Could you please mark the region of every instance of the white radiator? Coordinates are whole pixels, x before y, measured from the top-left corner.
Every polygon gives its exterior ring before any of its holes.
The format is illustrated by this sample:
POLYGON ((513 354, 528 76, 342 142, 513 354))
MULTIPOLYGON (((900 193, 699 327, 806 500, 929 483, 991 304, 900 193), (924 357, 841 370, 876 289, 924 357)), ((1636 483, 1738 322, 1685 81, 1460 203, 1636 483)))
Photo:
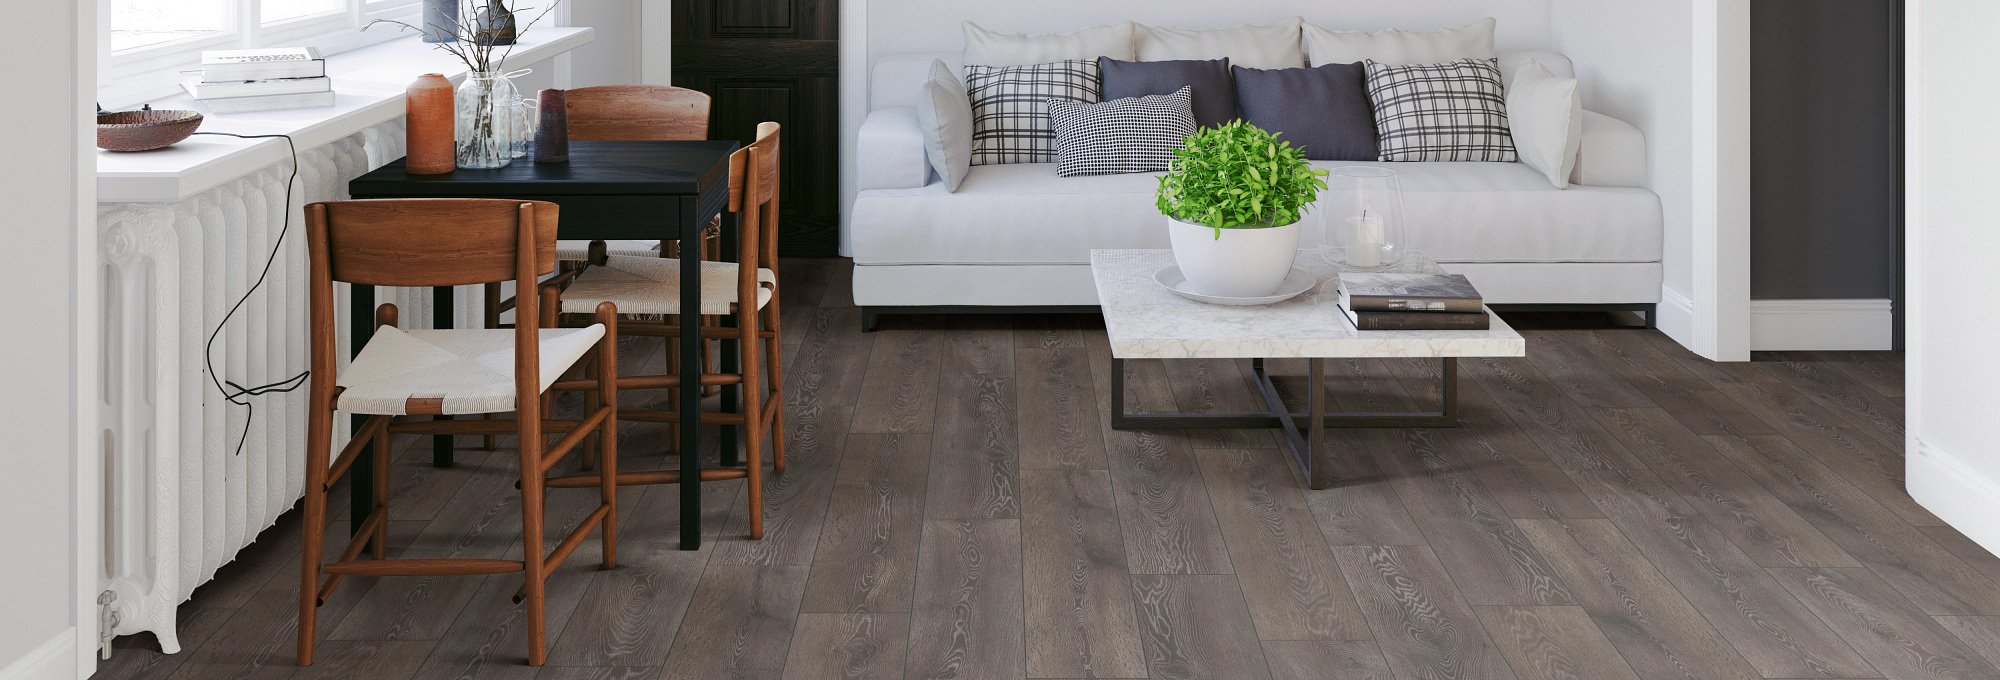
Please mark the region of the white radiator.
MULTIPOLYGON (((113 635, 152 631, 168 654, 179 651, 174 610, 302 496, 306 390, 252 397, 253 411, 228 403, 210 380, 201 351, 225 314, 257 278, 275 244, 281 251, 262 286, 230 320, 211 348, 212 363, 221 380, 252 386, 282 380, 307 369, 307 266, 302 208, 308 202, 345 198, 347 181, 404 153, 399 119, 317 147, 299 149, 299 172, 291 194, 290 229, 274 244, 284 226, 289 159, 173 204, 101 204, 103 370, 99 406, 104 491, 102 588, 115 594, 113 635)), ((377 301, 397 303, 406 326, 426 326, 431 316, 429 289, 378 288, 377 301)), ((458 326, 478 323, 482 300, 476 287, 461 287, 455 300, 458 326)), ((349 354, 346 286, 337 285, 339 357, 349 354)), ((341 446, 346 438, 345 419, 335 429, 341 446)))

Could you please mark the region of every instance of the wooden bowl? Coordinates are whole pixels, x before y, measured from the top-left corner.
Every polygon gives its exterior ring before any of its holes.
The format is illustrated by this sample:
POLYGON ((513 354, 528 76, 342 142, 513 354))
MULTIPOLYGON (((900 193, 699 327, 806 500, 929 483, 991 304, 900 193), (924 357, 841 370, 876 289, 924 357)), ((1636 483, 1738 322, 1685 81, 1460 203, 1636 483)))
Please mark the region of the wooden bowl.
POLYGON ((186 139, 200 126, 203 117, 199 112, 184 110, 139 110, 131 111, 100 113, 97 117, 97 146, 102 149, 120 152, 147 151, 166 147, 186 139))

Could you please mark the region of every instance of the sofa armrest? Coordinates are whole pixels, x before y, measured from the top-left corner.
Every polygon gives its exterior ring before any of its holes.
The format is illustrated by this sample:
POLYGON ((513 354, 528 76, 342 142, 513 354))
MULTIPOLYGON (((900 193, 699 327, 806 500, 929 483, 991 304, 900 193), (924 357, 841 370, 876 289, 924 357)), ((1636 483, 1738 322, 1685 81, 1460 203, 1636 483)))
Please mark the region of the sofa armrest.
POLYGON ((1644 186, 1647 176, 1646 142, 1643 133, 1629 123, 1595 112, 1585 111, 1583 115, 1581 140, 1576 166, 1572 176, 1572 183, 1591 186, 1632 187, 1644 186))
POLYGON ((918 124, 914 109, 901 107, 875 110, 867 114, 859 129, 856 153, 858 190, 919 188, 928 184, 932 172, 926 157, 924 140, 918 124))

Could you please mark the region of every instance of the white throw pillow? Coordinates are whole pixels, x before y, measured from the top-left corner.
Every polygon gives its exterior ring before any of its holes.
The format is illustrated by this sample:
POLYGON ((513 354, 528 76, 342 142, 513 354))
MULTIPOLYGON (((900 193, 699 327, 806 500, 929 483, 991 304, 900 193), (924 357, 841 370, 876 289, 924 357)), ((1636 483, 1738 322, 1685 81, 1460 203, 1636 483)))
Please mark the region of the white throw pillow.
POLYGON ((1507 92, 1507 110, 1514 142, 1521 162, 1543 173, 1556 188, 1567 188, 1575 166, 1580 144, 1582 119, 1578 81, 1573 78, 1561 78, 1539 63, 1529 62, 1516 71, 1507 92))
POLYGON ((1442 63, 1464 58, 1492 59, 1497 56, 1494 47, 1495 19, 1487 18, 1462 27, 1430 31, 1407 31, 1395 29, 1376 31, 1334 31, 1310 25, 1303 26, 1307 54, 1312 66, 1352 63, 1371 60, 1384 65, 1398 65, 1442 63))
POLYGON ((1223 29, 1194 29, 1165 27, 1137 26, 1133 33, 1138 61, 1207 60, 1227 58, 1233 66, 1263 69, 1301 68, 1304 64, 1304 56, 1300 46, 1301 19, 1296 17, 1277 24, 1247 24, 1223 29))
POLYGON ((934 60, 929 77, 921 86, 916 111, 929 162, 944 182, 948 191, 956 192, 968 173, 971 157, 973 124, 971 107, 963 83, 942 60, 934 60))
POLYGON ((963 25, 965 45, 963 55, 963 65, 1012 66, 1042 64, 1070 60, 1094 60, 1102 56, 1125 61, 1134 61, 1133 24, 1129 22, 1087 28, 1072 32, 1030 35, 991 31, 966 21, 963 25))

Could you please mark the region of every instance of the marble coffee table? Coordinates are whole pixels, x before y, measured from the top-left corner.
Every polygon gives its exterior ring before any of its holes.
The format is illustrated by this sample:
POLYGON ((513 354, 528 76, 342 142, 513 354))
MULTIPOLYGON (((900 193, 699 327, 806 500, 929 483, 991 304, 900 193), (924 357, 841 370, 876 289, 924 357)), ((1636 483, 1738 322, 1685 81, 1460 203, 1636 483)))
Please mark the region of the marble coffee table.
MULTIPOLYGON (((1158 285, 1154 274, 1175 263, 1169 250, 1092 250, 1091 264, 1112 353, 1111 397, 1114 429, 1279 429, 1287 452, 1314 490, 1332 484, 1325 443, 1325 428, 1451 427, 1456 425, 1457 357, 1517 357, 1525 354, 1525 340, 1496 315, 1487 331, 1357 331, 1338 307, 1336 285, 1329 282, 1341 270, 1312 251, 1301 251, 1295 263, 1322 283, 1296 298, 1268 306, 1243 307, 1212 305, 1184 298, 1158 285), (1124 404, 1125 360, 1251 358, 1256 386, 1268 410, 1260 413, 1127 413, 1124 404), (1434 358, 1442 361, 1441 402, 1437 411, 1417 413, 1329 413, 1324 382, 1324 358, 1434 358), (1307 359, 1309 389, 1305 413, 1292 411, 1282 402, 1264 365, 1266 359, 1307 359)), ((1442 273, 1440 266, 1413 252, 1394 271, 1442 273)))

